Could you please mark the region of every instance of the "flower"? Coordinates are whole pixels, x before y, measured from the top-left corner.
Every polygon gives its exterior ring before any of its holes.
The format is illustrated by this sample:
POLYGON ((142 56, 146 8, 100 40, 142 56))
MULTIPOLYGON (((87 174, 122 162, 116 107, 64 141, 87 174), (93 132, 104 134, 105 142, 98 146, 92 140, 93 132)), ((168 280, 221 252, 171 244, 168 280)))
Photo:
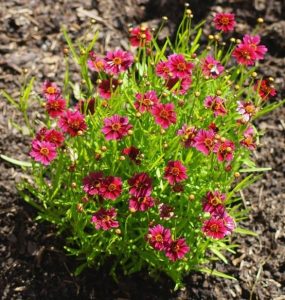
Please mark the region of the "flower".
POLYGON ((103 182, 103 177, 104 177, 103 173, 99 171, 100 172, 93 172, 89 173, 86 177, 83 178, 83 189, 87 194, 92 196, 95 195, 99 195, 102 182, 103 182))
POLYGON ((194 65, 191 63, 186 61, 184 55, 180 54, 173 54, 169 56, 168 57, 168 61, 170 72, 171 72, 173 77, 183 78, 188 76, 191 75, 194 65))
POLYGON ((267 100, 270 96, 271 97, 275 96, 277 92, 276 91, 273 86, 270 85, 268 80, 264 79, 257 82, 256 83, 254 87, 255 90, 258 91, 258 92, 260 96, 263 100, 267 100))
POLYGON ((219 207, 212 213, 211 217, 214 218, 218 219, 222 221, 225 227, 225 235, 227 235, 231 234, 235 227, 235 223, 233 218, 226 212, 225 208, 221 209, 220 210, 219 207))
POLYGON ((132 126, 129 122, 127 117, 125 117, 118 115, 113 115, 112 117, 104 119, 104 128, 103 126, 102 131, 104 134, 106 139, 109 140, 119 140, 123 138, 124 136, 128 135, 128 131, 132 128, 132 126))
POLYGON ((233 159, 233 155, 235 148, 235 146, 233 142, 229 140, 225 140, 225 141, 217 143, 214 147, 213 152, 217 154, 218 161, 230 161, 233 159))
POLYGON ((267 51, 267 50, 266 46, 262 45, 258 45, 260 44, 260 36, 256 35, 256 36, 245 35, 243 38, 243 44, 246 45, 250 46, 253 50, 255 54, 256 59, 259 60, 264 59, 264 56, 267 51))
POLYGON ((80 134, 86 130, 87 126, 84 117, 79 111, 76 111, 66 110, 63 115, 61 115, 59 120, 58 121, 58 125, 61 129, 62 131, 67 133, 74 137, 80 134))
POLYGON ((104 59, 105 61, 105 72, 111 75, 116 75, 125 71, 132 65, 134 60, 133 55, 129 52, 118 49, 119 50, 112 51, 108 51, 104 59))
POLYGON ((167 89, 172 90, 175 94, 179 93, 178 94, 182 95, 186 94, 190 87, 192 82, 192 78, 189 76, 183 78, 182 79, 178 77, 169 77, 166 81, 166 85, 167 89), (174 90, 174 87, 179 81, 180 83, 174 90))
POLYGON ((160 218, 167 220, 173 217, 174 215, 174 209, 173 207, 169 205, 164 203, 160 203, 158 206, 160 218))
POLYGON ((99 194, 105 199, 115 200, 119 197, 122 192, 122 182, 121 178, 112 176, 107 176, 109 177, 104 178, 101 183, 99 189, 99 194))
POLYGON ((218 218, 212 217, 208 220, 204 221, 202 228, 203 233, 207 236, 216 239, 223 239, 226 235, 228 231, 223 220, 218 218))
POLYGON ((204 212, 208 212, 211 214, 218 210, 220 211, 224 211, 225 209, 224 204, 226 197, 226 195, 218 191, 213 191, 215 192, 208 191, 205 198, 204 197, 203 206, 203 210, 204 212))
POLYGON ((156 69, 155 70, 157 75, 165 79, 168 79, 170 76, 170 69, 169 62, 167 61, 162 61, 160 62, 156 65, 156 69))
POLYGON ((204 76, 208 76, 212 78, 217 78, 224 70, 224 68, 219 61, 215 60, 211 55, 208 55, 202 62, 202 72, 204 76))
POLYGON ((190 249, 186 242, 185 238, 181 238, 174 241, 172 241, 166 249, 165 251, 165 255, 172 261, 177 261, 175 260, 181 259, 185 257, 186 253, 188 253, 190 249))
POLYGON ((44 81, 43 86, 42 84, 42 88, 43 96, 44 96, 46 100, 53 100, 59 97, 61 93, 60 89, 59 88, 55 83, 47 81, 44 81))
POLYGON ((232 54, 235 59, 236 59, 238 63, 247 66, 254 65, 255 62, 257 58, 254 50, 250 45, 241 43, 242 44, 237 45, 235 49, 232 54))
POLYGON ((94 52, 95 51, 90 51, 89 54, 89 58, 87 62, 89 69, 92 71, 99 72, 97 73, 104 71, 105 67, 105 60, 102 58, 97 56, 94 52))
POLYGON ((43 140, 49 142, 53 144, 57 147, 61 147, 64 141, 64 137, 62 133, 61 132, 54 129, 50 129, 45 131, 45 135, 43 140))
POLYGON ((32 149, 30 153, 30 156, 34 158, 34 160, 41 163, 45 165, 49 165, 56 157, 57 156, 56 147, 53 143, 45 141, 41 141, 36 139, 32 141, 32 149))
POLYGON ((119 84, 119 82, 117 79, 113 78, 109 78, 101 81, 98 86, 98 92, 101 98, 106 99, 110 99, 112 95, 112 93, 114 93, 117 88, 119 84))
POLYGON ((238 101, 237 100, 238 108, 237 106, 237 111, 241 116, 242 114, 242 119, 244 122, 248 122, 255 113, 256 111, 256 109, 253 103, 249 101, 250 102, 238 101))
POLYGON ((113 208, 108 209, 100 208, 92 217, 91 222, 95 224, 95 227, 98 231, 99 229, 108 230, 112 228, 116 228, 119 227, 119 223, 115 218, 117 215, 115 208, 111 207, 113 208))
POLYGON ((136 109, 140 112, 143 113, 147 111, 151 111, 152 107, 159 102, 159 100, 155 91, 151 90, 149 91, 148 91, 144 94, 137 93, 136 96, 136 100, 134 104, 136 109))
POLYGON ((186 171, 187 170, 185 166, 179 161, 169 161, 166 167, 165 166, 164 178, 167 179, 170 185, 173 185, 179 182, 183 181, 188 178, 186 171))
POLYGON ((46 107, 46 109, 48 113, 51 118, 56 118, 62 115, 64 112, 66 108, 66 101, 60 97, 56 98, 51 97, 51 98, 47 100, 46 107))
POLYGON ((215 117, 219 116, 219 115, 223 116, 226 115, 227 111, 224 104, 225 100, 217 96, 208 96, 205 98, 204 105, 206 108, 210 108, 213 112, 215 117))
POLYGON ((132 212, 141 211, 145 211, 154 206, 155 203, 153 198, 150 196, 145 196, 143 197, 131 197, 129 200, 129 210, 132 212))
POLYGON ((122 150, 122 154, 128 156, 135 164, 140 165, 142 160, 138 159, 139 153, 140 155, 140 150, 137 148, 133 146, 125 148, 122 150))
POLYGON ((211 151, 212 151, 215 144, 215 135, 214 131, 210 129, 211 130, 199 130, 195 138, 194 146, 197 150, 201 152, 205 155, 209 155, 211 151))
POLYGON ((130 30, 130 38, 129 38, 131 46, 138 47, 143 47, 148 43, 151 41, 152 37, 150 32, 148 28, 143 26, 138 26, 140 27, 136 27, 130 30))
POLYGON ((249 126, 243 133, 244 139, 239 143, 250 150, 255 150, 256 146, 254 135, 254 131, 253 127, 249 126))
POLYGON ((233 31, 234 30, 235 22, 235 15, 231 13, 217 13, 214 18, 214 22, 215 26, 216 29, 225 32, 233 31))
POLYGON ((189 148, 193 146, 195 141, 195 138, 197 134, 197 130, 196 127, 192 126, 188 126, 187 124, 184 124, 181 129, 180 128, 177 132, 178 135, 182 136, 182 141, 184 145, 184 147, 189 148))
POLYGON ((174 108, 175 108, 173 103, 161 104, 163 103, 159 103, 154 106, 153 107, 151 112, 155 119, 155 122, 159 125, 164 129, 168 128, 171 124, 175 124, 176 122, 176 114, 174 110, 174 108))
POLYGON ((159 224, 149 229, 147 236, 147 239, 150 245, 155 249, 159 251, 165 250, 168 246, 168 245, 171 241, 171 233, 170 229, 166 228, 165 228, 161 225, 159 224))
POLYGON ((150 196, 152 189, 152 181, 148 174, 144 173, 138 173, 128 180, 128 182, 130 186, 129 192, 132 196, 137 197, 141 197, 150 196))

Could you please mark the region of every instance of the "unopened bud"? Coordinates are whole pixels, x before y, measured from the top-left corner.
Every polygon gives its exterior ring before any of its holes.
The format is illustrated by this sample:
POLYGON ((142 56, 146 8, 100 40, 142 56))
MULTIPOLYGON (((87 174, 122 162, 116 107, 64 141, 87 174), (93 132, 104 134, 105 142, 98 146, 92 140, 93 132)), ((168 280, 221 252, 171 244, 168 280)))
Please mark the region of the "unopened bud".
POLYGON ((139 118, 143 115, 139 112, 137 112, 136 115, 137 118, 139 118))
POLYGON ((239 90, 240 88, 240 86, 239 85, 235 85, 234 88, 235 90, 239 90))
POLYGON ((120 156, 119 159, 120 161, 124 161, 126 159, 125 156, 120 156))
POLYGON ((76 188, 77 186, 76 182, 72 182, 71 185, 72 188, 76 188))
POLYGON ((192 194, 189 195, 189 200, 193 201, 195 198, 196 197, 192 194))
POLYGON ((69 49, 65 47, 63 50, 64 55, 66 55, 66 57, 69 53, 69 49))
POLYGON ((115 228, 115 233, 119 235, 121 234, 121 231, 118 227, 116 230, 115 228))
POLYGON ((234 38, 230 38, 230 42, 235 43, 236 41, 236 39, 234 38))
POLYGON ((209 40, 213 40, 214 38, 214 36, 213 35, 209 35, 208 38, 209 40))
POLYGON ((257 23, 261 24, 264 23, 264 19, 260 17, 260 18, 257 19, 257 23))
POLYGON ((221 96, 222 95, 222 91, 221 90, 217 90, 216 93, 217 96, 221 96))
POLYGON ((128 135, 132 135, 134 133, 133 130, 128 130, 128 135))
POLYGON ((163 16, 162 19, 164 21, 168 21, 168 17, 167 16, 163 16))
POLYGON ((82 136, 83 135, 83 131, 79 130, 77 133, 78 136, 82 136))
POLYGON ((197 91, 194 93, 195 97, 199 97, 200 96, 200 92, 198 91, 197 91))
POLYGON ((253 78, 256 78, 258 74, 255 72, 254 72, 251 74, 253 78))
POLYGON ((77 208, 77 212, 81 212, 79 213, 83 212, 84 209, 82 204, 80 203, 78 203, 76 207, 77 208))
POLYGON ((239 172, 235 172, 234 175, 235 178, 239 178, 240 177, 240 173, 239 172))
POLYGON ((210 51, 211 50, 211 46, 207 46, 206 49, 206 50, 210 51))
POLYGON ((106 146, 102 146, 101 149, 102 152, 106 152, 107 151, 107 147, 106 146))

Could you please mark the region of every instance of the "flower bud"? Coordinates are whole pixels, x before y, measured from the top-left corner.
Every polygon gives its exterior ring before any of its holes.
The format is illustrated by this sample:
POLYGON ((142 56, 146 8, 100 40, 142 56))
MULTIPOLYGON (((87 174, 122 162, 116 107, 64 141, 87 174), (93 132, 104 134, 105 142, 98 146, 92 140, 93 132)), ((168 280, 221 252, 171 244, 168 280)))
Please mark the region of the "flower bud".
POLYGON ((120 156, 119 159, 120 161, 124 161, 126 159, 125 156, 120 156))
POLYGON ((69 53, 69 49, 65 47, 63 50, 63 54, 67 56, 69 53))
POLYGON ((260 17, 260 18, 257 19, 257 23, 260 24, 264 23, 264 19, 260 17))
POLYGON ((115 228, 115 233, 118 235, 122 234, 121 233, 121 231, 118 227, 116 230, 115 228))
POLYGON ((189 200, 192 201, 195 199, 195 196, 192 194, 189 195, 189 200))
POLYGON ((194 93, 195 97, 199 97, 200 96, 200 92, 198 91, 197 91, 194 93))
POLYGON ((206 49, 206 50, 210 51, 211 50, 211 46, 207 46, 206 49))
POLYGON ((162 19, 164 21, 168 21, 168 17, 167 16, 163 16, 162 19))
POLYGON ((83 205, 80 203, 78 203, 76 207, 78 213, 79 212, 80 213, 84 211, 83 205))
POLYGON ((209 40, 213 40, 214 38, 214 36, 213 35, 209 35, 208 38, 209 40))
POLYGON ((235 178, 239 178, 240 177, 240 173, 239 172, 235 172, 234 175, 235 178))
POLYGON ((139 112, 137 112, 136 115, 137 118, 139 118, 143 115, 139 112))
POLYGON ((132 135, 134 133, 133 130, 128 130, 128 135, 132 135))
POLYGON ((236 41, 236 39, 234 38, 230 38, 230 42, 235 43, 236 41))
POLYGON ((221 90, 217 90, 216 93, 217 96, 221 96, 222 95, 222 91, 221 90))
POLYGON ((256 78, 258 74, 256 72, 252 72, 251 76, 254 78, 256 78))
POLYGON ((106 146, 102 146, 101 149, 102 153, 103 152, 107 151, 107 147, 106 146))
POLYGON ((72 181, 71 186, 73 189, 77 187, 77 186, 76 182, 73 182, 72 181))

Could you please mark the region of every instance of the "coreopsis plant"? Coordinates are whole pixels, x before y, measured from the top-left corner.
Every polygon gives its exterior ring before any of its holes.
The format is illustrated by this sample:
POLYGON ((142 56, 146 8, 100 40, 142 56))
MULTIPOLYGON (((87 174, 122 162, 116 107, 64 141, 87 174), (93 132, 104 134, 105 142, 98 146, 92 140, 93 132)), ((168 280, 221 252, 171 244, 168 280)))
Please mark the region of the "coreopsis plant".
MULTIPOLYGON (((29 127, 33 136, 30 153, 32 182, 24 182, 19 186, 25 200, 39 209, 39 219, 54 223, 67 238, 66 251, 83 261, 76 273, 88 266, 101 266, 109 257, 113 263, 112 274, 120 267, 127 275, 147 267, 153 275, 157 271, 166 272, 179 286, 183 275, 192 270, 198 270, 230 278, 230 276, 209 268, 206 264, 213 260, 220 259, 226 262, 224 251, 234 252, 233 238, 242 238, 239 234, 254 234, 238 225, 249 213, 243 208, 239 191, 253 182, 256 178, 252 173, 266 170, 256 167, 251 158, 251 152, 257 148, 259 133, 252 121, 283 103, 270 103, 268 99, 277 95, 271 79, 259 77, 255 71, 258 61, 263 59, 267 51, 258 34, 246 35, 238 42, 228 34, 234 30, 235 22, 234 14, 220 13, 212 20, 213 35, 209 36, 208 44, 200 46, 199 42, 204 22, 192 27, 192 12, 187 8, 173 43, 168 37, 163 45, 159 45, 157 39, 159 32, 154 33, 145 25, 130 29, 130 50, 115 49, 104 54, 92 50, 97 37, 89 44, 75 46, 64 32, 70 50, 65 49, 65 60, 70 63, 71 57, 79 66, 82 81, 73 83, 67 68, 64 83, 44 81, 40 99, 46 110, 46 123, 34 127, 29 119, 29 127)), ((24 105, 15 103, 26 114, 27 101, 31 87, 30 83, 24 93, 24 105)))

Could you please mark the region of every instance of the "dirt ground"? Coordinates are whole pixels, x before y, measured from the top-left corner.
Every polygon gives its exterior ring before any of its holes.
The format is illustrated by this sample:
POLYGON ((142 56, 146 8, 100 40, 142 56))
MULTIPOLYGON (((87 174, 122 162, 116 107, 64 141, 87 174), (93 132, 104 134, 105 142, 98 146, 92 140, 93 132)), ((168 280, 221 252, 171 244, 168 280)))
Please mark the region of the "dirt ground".
MULTIPOLYGON (((241 246, 237 253, 228 257, 229 265, 218 263, 212 267, 237 277, 237 281, 221 279, 197 273, 193 273, 185 278, 185 289, 175 292, 171 281, 163 275, 157 283, 143 271, 130 277, 121 276, 118 283, 114 282, 108 274, 109 266, 99 271, 85 270, 80 277, 74 277, 71 273, 76 265, 75 259, 66 255, 63 248, 64 240, 56 235, 54 226, 48 224, 35 222, 36 211, 24 202, 18 194, 15 185, 22 177, 22 170, 0 160, 0 296, 2 300, 23 299, 202 299, 268 299, 285 300, 285 176, 285 106, 258 121, 258 126, 264 133, 260 146, 253 154, 259 167, 272 167, 272 171, 266 173, 260 181, 244 192, 244 203, 251 211, 249 219, 241 225, 258 233, 259 237, 243 236, 237 238, 241 246)), ((114 47, 127 47, 128 24, 146 22, 151 26, 157 26, 161 17, 165 15, 169 17, 169 22, 164 34, 172 33, 175 29, 183 10, 184 0, 93 0, 79 1, 57 0, 0 0, 0 89, 5 89, 17 98, 25 72, 30 76, 36 76, 36 90, 44 79, 61 81, 64 69, 62 49, 64 48, 64 40, 61 31, 63 25, 67 28, 73 38, 81 38, 87 31, 87 38, 91 38, 96 29, 100 30, 98 49, 102 51, 114 47), (96 20, 96 24, 90 26, 91 17, 96 20)), ((263 17, 265 22, 262 28, 262 41, 270 48, 266 60, 260 64, 258 72, 274 77, 279 99, 285 98, 285 82, 283 77, 285 66, 285 2, 281 0, 194 0, 189 2, 196 22, 205 17, 210 19, 214 12, 225 10, 236 13, 238 23, 236 37, 252 31, 258 17, 263 17)), ((18 113, 0 97, 0 153, 19 159, 25 159, 29 150, 29 138, 20 134, 11 124, 11 120, 21 121, 18 113)), ((37 117, 41 112, 35 109, 30 112, 32 118, 37 117)), ((205 35, 210 33, 208 25, 205 30, 205 35)), ((76 69, 72 69, 76 78, 76 69)))

